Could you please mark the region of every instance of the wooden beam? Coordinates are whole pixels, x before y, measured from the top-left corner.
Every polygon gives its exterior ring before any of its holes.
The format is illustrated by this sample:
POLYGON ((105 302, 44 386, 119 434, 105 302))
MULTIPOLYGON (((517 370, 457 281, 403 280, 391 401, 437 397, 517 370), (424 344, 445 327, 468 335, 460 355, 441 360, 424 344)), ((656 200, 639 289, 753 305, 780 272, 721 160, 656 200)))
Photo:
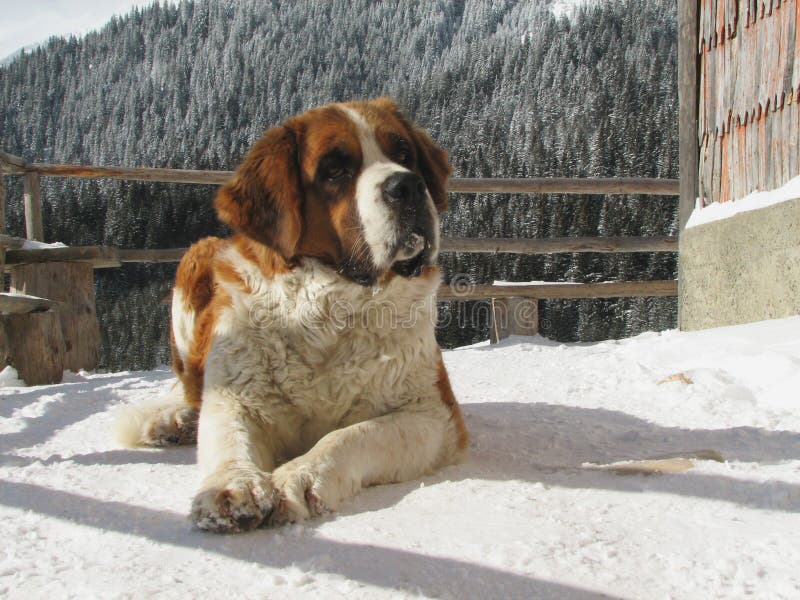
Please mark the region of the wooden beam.
MULTIPOLYGON (((617 237, 597 238, 557 238, 535 239, 483 238, 442 238, 441 252, 509 253, 524 254, 538 254, 584 252, 617 253, 632 252, 678 252, 678 238, 667 236, 660 237, 622 238, 617 237)), ((175 248, 173 249, 118 249, 118 256, 121 263, 158 263, 179 262, 188 248, 175 248)))
POLYGON ((587 252, 612 253, 639 252, 678 252, 678 237, 661 236, 663 237, 623 237, 573 238, 569 237, 536 239, 482 238, 451 238, 441 240, 441 252, 509 253, 522 254, 537 254, 587 252))
POLYGON ((476 285, 452 287, 448 285, 441 286, 438 293, 438 300, 470 300, 494 298, 520 297, 546 299, 612 298, 625 297, 677 296, 677 280, 664 280, 662 281, 636 281, 578 284, 532 284, 510 285, 476 285))
POLYGON ((64 247, 33 249, 20 249, 6 251, 6 269, 25 264, 56 262, 75 262, 90 263, 96 268, 118 267, 121 265, 117 249, 112 247, 86 246, 78 246, 74 247, 64 247))
POLYGON ((120 262, 125 263, 162 263, 179 262, 189 248, 175 248, 171 249, 118 249, 118 254, 120 262))
POLYGON ((8 235, 4 233, 0 233, 0 248, 9 249, 14 249, 21 248, 25 242, 26 239, 8 235))
POLYGON ((24 314, 34 312, 45 311, 55 307, 57 303, 51 300, 32 296, 8 293, 0 293, 0 313, 13 314, 24 314))
POLYGON ((699 29, 698 8, 698 0, 679 0, 679 34, 678 81, 679 103, 679 164, 680 176, 679 231, 682 232, 694 208, 698 192, 699 163, 698 122, 698 33, 699 29))
POLYGON ((20 173, 25 171, 27 164, 25 160, 18 156, 12 155, 0 150, 0 173, 20 173))
POLYGON ((10 287, 11 291, 50 299, 59 302, 55 310, 57 315, 65 348, 62 367, 76 372, 81 369, 91 370, 97 367, 101 337, 96 312, 94 286, 94 272, 91 264, 74 261, 67 263, 28 264, 18 266, 11 270, 10 287))
MULTIPOLYGON (((486 178, 451 178, 448 183, 448 191, 455 193, 520 193, 529 194, 550 193, 573 194, 648 194, 677 196, 679 192, 678 180, 668 179, 632 178, 526 178, 522 179, 486 178)), ((233 176, 233 171, 210 171, 139 167, 106 167, 75 165, 51 165, 43 163, 33 163, 27 167, 43 176, 123 179, 132 180, 219 185, 227 182, 233 176)))
POLYGON ((8 362, 18 371, 19 377, 29 385, 41 385, 57 383, 62 380, 65 354, 65 343, 57 312, 52 310, 22 314, 0 315, 0 357, 5 356, 8 362))
POLYGON ((489 329, 489 343, 494 344, 512 335, 525 336, 535 336, 538 332, 538 300, 534 298, 526 298, 515 297, 511 298, 491 298, 491 319, 489 329))
POLYGON ((117 179, 147 181, 171 183, 190 183, 219 185, 228 181, 233 175, 233 171, 211 171, 180 169, 140 167, 106 167, 75 165, 52 165, 41 163, 32 163, 29 168, 44 176, 72 177, 94 179, 117 179))
POLYGON ((6 232, 6 203, 7 187, 5 183, 5 179, 0 173, 0 236, 6 232))
POLYGON ((26 227, 26 235, 30 240, 44 241, 43 230, 40 179, 39 175, 34 172, 26 172, 24 176, 24 207, 26 227))
POLYGON ((678 180, 668 179, 630 178, 542 178, 507 179, 492 178, 452 178, 448 184, 448 192, 456 193, 503 193, 542 194, 546 193, 561 194, 599 195, 604 194, 640 194, 677 196, 679 192, 678 180))

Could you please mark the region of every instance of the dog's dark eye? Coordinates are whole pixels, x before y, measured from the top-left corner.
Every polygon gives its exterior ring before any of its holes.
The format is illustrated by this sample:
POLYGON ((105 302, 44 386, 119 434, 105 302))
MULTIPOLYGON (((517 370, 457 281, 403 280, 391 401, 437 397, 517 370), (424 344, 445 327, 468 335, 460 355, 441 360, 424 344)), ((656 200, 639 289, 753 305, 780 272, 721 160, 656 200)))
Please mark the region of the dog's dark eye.
POLYGON ((412 166, 414 159, 414 155, 408 142, 405 139, 397 137, 395 141, 394 160, 400 164, 407 167, 412 166))
POLYGON ((352 165, 352 159, 345 153, 338 149, 335 149, 322 158, 319 164, 318 173, 318 179, 323 182, 338 183, 345 181, 351 178, 353 174, 352 165))
POLYGON ((326 170, 324 177, 327 180, 331 182, 339 182, 348 179, 351 175, 350 171, 344 167, 331 167, 326 170))

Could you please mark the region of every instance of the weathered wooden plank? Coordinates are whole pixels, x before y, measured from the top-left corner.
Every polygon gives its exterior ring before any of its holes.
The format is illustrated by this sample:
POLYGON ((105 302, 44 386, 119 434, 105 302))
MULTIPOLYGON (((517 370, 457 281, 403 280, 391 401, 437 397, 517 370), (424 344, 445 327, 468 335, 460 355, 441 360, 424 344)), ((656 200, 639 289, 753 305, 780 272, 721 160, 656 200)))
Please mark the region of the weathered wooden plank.
POLYGON ((15 314, 23 314, 48 310, 55 307, 58 304, 51 300, 38 297, 8 293, 0 293, 0 313, 15 314))
MULTIPOLYGON (((679 195, 679 180, 669 179, 637 178, 452 178, 448 183, 448 192, 455 193, 552 193, 575 194, 626 194, 679 195)), ((35 162, 28 167, 43 176, 90 178, 104 178, 179 183, 211 184, 216 185, 225 183, 233 175, 233 171, 208 171, 137 167, 106 167, 75 165, 51 165, 35 162)))
POLYGON ((737 151, 736 176, 736 187, 735 198, 739 199, 746 195, 746 179, 745 174, 747 162, 746 161, 746 141, 745 137, 746 129, 743 125, 737 125, 734 129, 733 134, 736 139, 737 151))
MULTIPOLYGON (((800 153, 797 148, 800 144, 800 96, 788 107, 790 124, 789 147, 790 177, 800 175, 800 153)), ((797 6, 800 7, 800 1, 797 6)))
POLYGON ((527 254, 538 254, 588 252, 611 253, 642 252, 678 252, 678 238, 671 236, 660 236, 658 237, 612 237, 580 238, 518 239, 502 238, 450 238, 442 240, 440 250, 444 252, 504 253, 527 254))
POLYGON ((784 131, 784 125, 789 123, 785 121, 785 115, 783 109, 779 109, 771 115, 772 125, 772 151, 773 157, 772 161, 774 173, 775 187, 779 187, 785 183, 784 175, 785 169, 785 161, 784 150, 788 131, 784 131))
POLYGON ((28 167, 43 176, 73 177, 91 179, 116 179, 176 183, 189 183, 219 185, 225 183, 233 176, 233 171, 212 171, 142 167, 110 167, 75 165, 54 165, 42 163, 33 163, 28 167))
POLYGON ((44 241, 43 230, 40 179, 39 174, 32 172, 26 172, 24 176, 24 207, 26 227, 26 235, 30 240, 44 241))
POLYGON ((473 300, 477 299, 519 297, 546 299, 560 298, 565 299, 664 296, 677 296, 678 282, 674 280, 659 281, 619 282, 580 284, 549 284, 519 285, 479 285, 469 286, 465 289, 454 289, 447 285, 440 287, 437 300, 473 300))
POLYGON ((538 300, 534 298, 491 298, 491 320, 489 328, 489 335, 490 343, 494 344, 513 335, 526 336, 535 336, 538 332, 538 300))
POLYGON ((762 189, 767 190, 775 189, 776 185, 776 170, 774 162, 775 150, 773 136, 773 127, 776 120, 775 115, 772 111, 772 107, 768 106, 763 119, 764 140, 763 155, 763 170, 764 180, 762 189))
POLYGON ((57 313, 52 310, 22 314, 0 315, 0 327, 3 331, 0 340, 5 347, 0 348, 0 354, 17 370, 19 377, 29 385, 41 385, 57 383, 62 379, 64 366, 65 346, 57 313))
POLYGON ((536 178, 514 179, 482 178, 453 178, 448 182, 447 191, 453 193, 544 193, 567 194, 634 194, 679 196, 679 180, 669 179, 627 178, 584 178, 536 178))
MULTIPOLYGON (((508 253, 521 254, 579 253, 586 252, 611 253, 642 252, 678 252, 678 238, 673 236, 653 236, 648 237, 551 238, 543 239, 479 238, 442 238, 440 252, 508 253)), ((175 248, 173 249, 118 249, 117 253, 120 263, 160 263, 179 262, 188 248, 175 248)))
POLYGON ((699 169, 700 173, 698 185, 698 195, 700 198, 703 206, 707 205, 710 201, 710 185, 711 171, 710 152, 711 138, 706 133, 700 151, 700 165, 699 169))
POLYGON ((162 263, 179 262, 189 248, 173 248, 171 249, 118 249, 118 255, 121 263, 162 263))
POLYGON ((697 134, 698 130, 698 74, 697 70, 698 34, 698 0, 679 0, 679 54, 678 69, 679 113, 679 170, 680 174, 679 193, 679 232, 683 230, 694 208, 699 188, 699 150, 697 134))
POLYGON ((715 135, 713 142, 713 157, 712 168, 711 191, 711 197, 714 202, 720 202, 721 166, 721 147, 720 138, 715 135))
POLYGON ((100 334, 95 305, 93 265, 79 262, 65 263, 28 264, 15 267, 11 272, 11 291, 50 299, 58 302, 57 312, 65 348, 63 367, 74 371, 96 368, 99 357, 100 334))
POLYGON ((8 235, 0 232, 0 248, 8 249, 12 249, 21 248, 24 243, 25 243, 26 239, 8 235))
POLYGON ((7 188, 4 177, 0 174, 0 236, 6 232, 6 202, 7 188))
POLYGON ((730 179, 730 171, 729 140, 730 136, 723 133, 720 139, 721 153, 720 178, 720 202, 726 202, 731 199, 730 196, 730 189, 729 185, 730 179))
POLYGON ((74 262, 89 263, 95 268, 119 267, 121 265, 117 249, 112 247, 86 246, 74 246, 72 247, 32 249, 23 249, 9 250, 6 255, 6 268, 10 268, 25 264, 56 262, 74 262))
POLYGON ((23 173, 27 165, 26 161, 20 157, 12 155, 1 150, 0 151, 0 173, 23 173))

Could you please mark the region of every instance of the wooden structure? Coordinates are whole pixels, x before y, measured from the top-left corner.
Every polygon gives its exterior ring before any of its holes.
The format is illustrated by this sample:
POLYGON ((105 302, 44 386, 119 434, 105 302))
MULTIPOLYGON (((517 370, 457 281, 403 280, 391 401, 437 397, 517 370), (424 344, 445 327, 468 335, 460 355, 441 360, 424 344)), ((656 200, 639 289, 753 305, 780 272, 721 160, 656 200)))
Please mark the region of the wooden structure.
POLYGON ((742 198, 754 190, 775 190, 800 172, 800 153, 797 148, 800 134, 800 2, 792 0, 701 0, 697 52, 699 63, 699 109, 697 130, 699 151, 699 196, 704 204, 742 198))
MULTIPOLYGON (((0 295, 0 365, 13 364, 27 384, 48 383, 60 380, 62 369, 91 368, 96 365, 99 337, 92 284, 93 268, 117 267, 124 262, 178 262, 186 249, 124 249, 93 247, 22 247, 23 240, 5 236, 5 245, 0 244, 0 257, 11 272, 11 294, 0 295)), ((514 334, 532 335, 538 331, 538 299, 649 296, 676 296, 678 287, 675 280, 563 285, 554 284, 495 286, 490 285, 444 286, 439 291, 439 300, 459 300, 491 299, 493 309, 492 342, 514 334)), ((131 168, 27 163, 18 157, 0 151, 0 174, 23 175, 27 239, 43 240, 40 185, 41 176, 126 179, 164 182, 222 184, 233 172, 146 168, 131 168)), ((634 178, 602 179, 482 179, 454 178, 449 183, 448 191, 466 193, 649 194, 675 196, 679 194, 678 181, 634 178)), ((478 239, 468 238, 442 239, 442 252, 466 252, 539 254, 565 252, 677 252, 678 243, 675 237, 634 237, 628 238, 478 239)), ((4 207, 4 198, 0 193, 0 207, 4 207)))
POLYGON ((681 207, 688 217, 696 200, 699 208, 714 203, 737 202, 755 192, 774 192, 771 197, 782 201, 768 207, 756 202, 747 206, 750 210, 719 210, 725 218, 681 230, 679 276, 679 326, 686 331, 796 315, 800 310, 800 238, 800 194, 783 185, 800 175, 800 0, 679 0, 680 38, 679 82, 681 105, 681 207))

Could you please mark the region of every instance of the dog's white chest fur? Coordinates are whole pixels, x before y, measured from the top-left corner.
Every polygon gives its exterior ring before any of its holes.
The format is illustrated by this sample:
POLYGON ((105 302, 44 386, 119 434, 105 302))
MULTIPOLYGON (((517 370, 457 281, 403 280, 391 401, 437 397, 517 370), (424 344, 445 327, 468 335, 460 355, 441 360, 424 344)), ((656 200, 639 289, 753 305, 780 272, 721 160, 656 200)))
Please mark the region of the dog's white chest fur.
MULTIPOLYGON (((279 461, 304 452, 327 432, 385 414, 434 391, 437 375, 437 348, 434 335, 433 294, 440 277, 410 279, 395 277, 384 288, 374 291, 346 282, 321 265, 310 261, 290 273, 267 281, 247 265, 247 292, 231 287, 232 306, 222 311, 216 325, 214 341, 207 363, 204 388, 210 391, 217 389, 236 396, 235 404, 246 407, 263 424, 281 423, 273 427, 273 449, 279 461)), ((235 259, 231 250, 226 258, 235 259)))

